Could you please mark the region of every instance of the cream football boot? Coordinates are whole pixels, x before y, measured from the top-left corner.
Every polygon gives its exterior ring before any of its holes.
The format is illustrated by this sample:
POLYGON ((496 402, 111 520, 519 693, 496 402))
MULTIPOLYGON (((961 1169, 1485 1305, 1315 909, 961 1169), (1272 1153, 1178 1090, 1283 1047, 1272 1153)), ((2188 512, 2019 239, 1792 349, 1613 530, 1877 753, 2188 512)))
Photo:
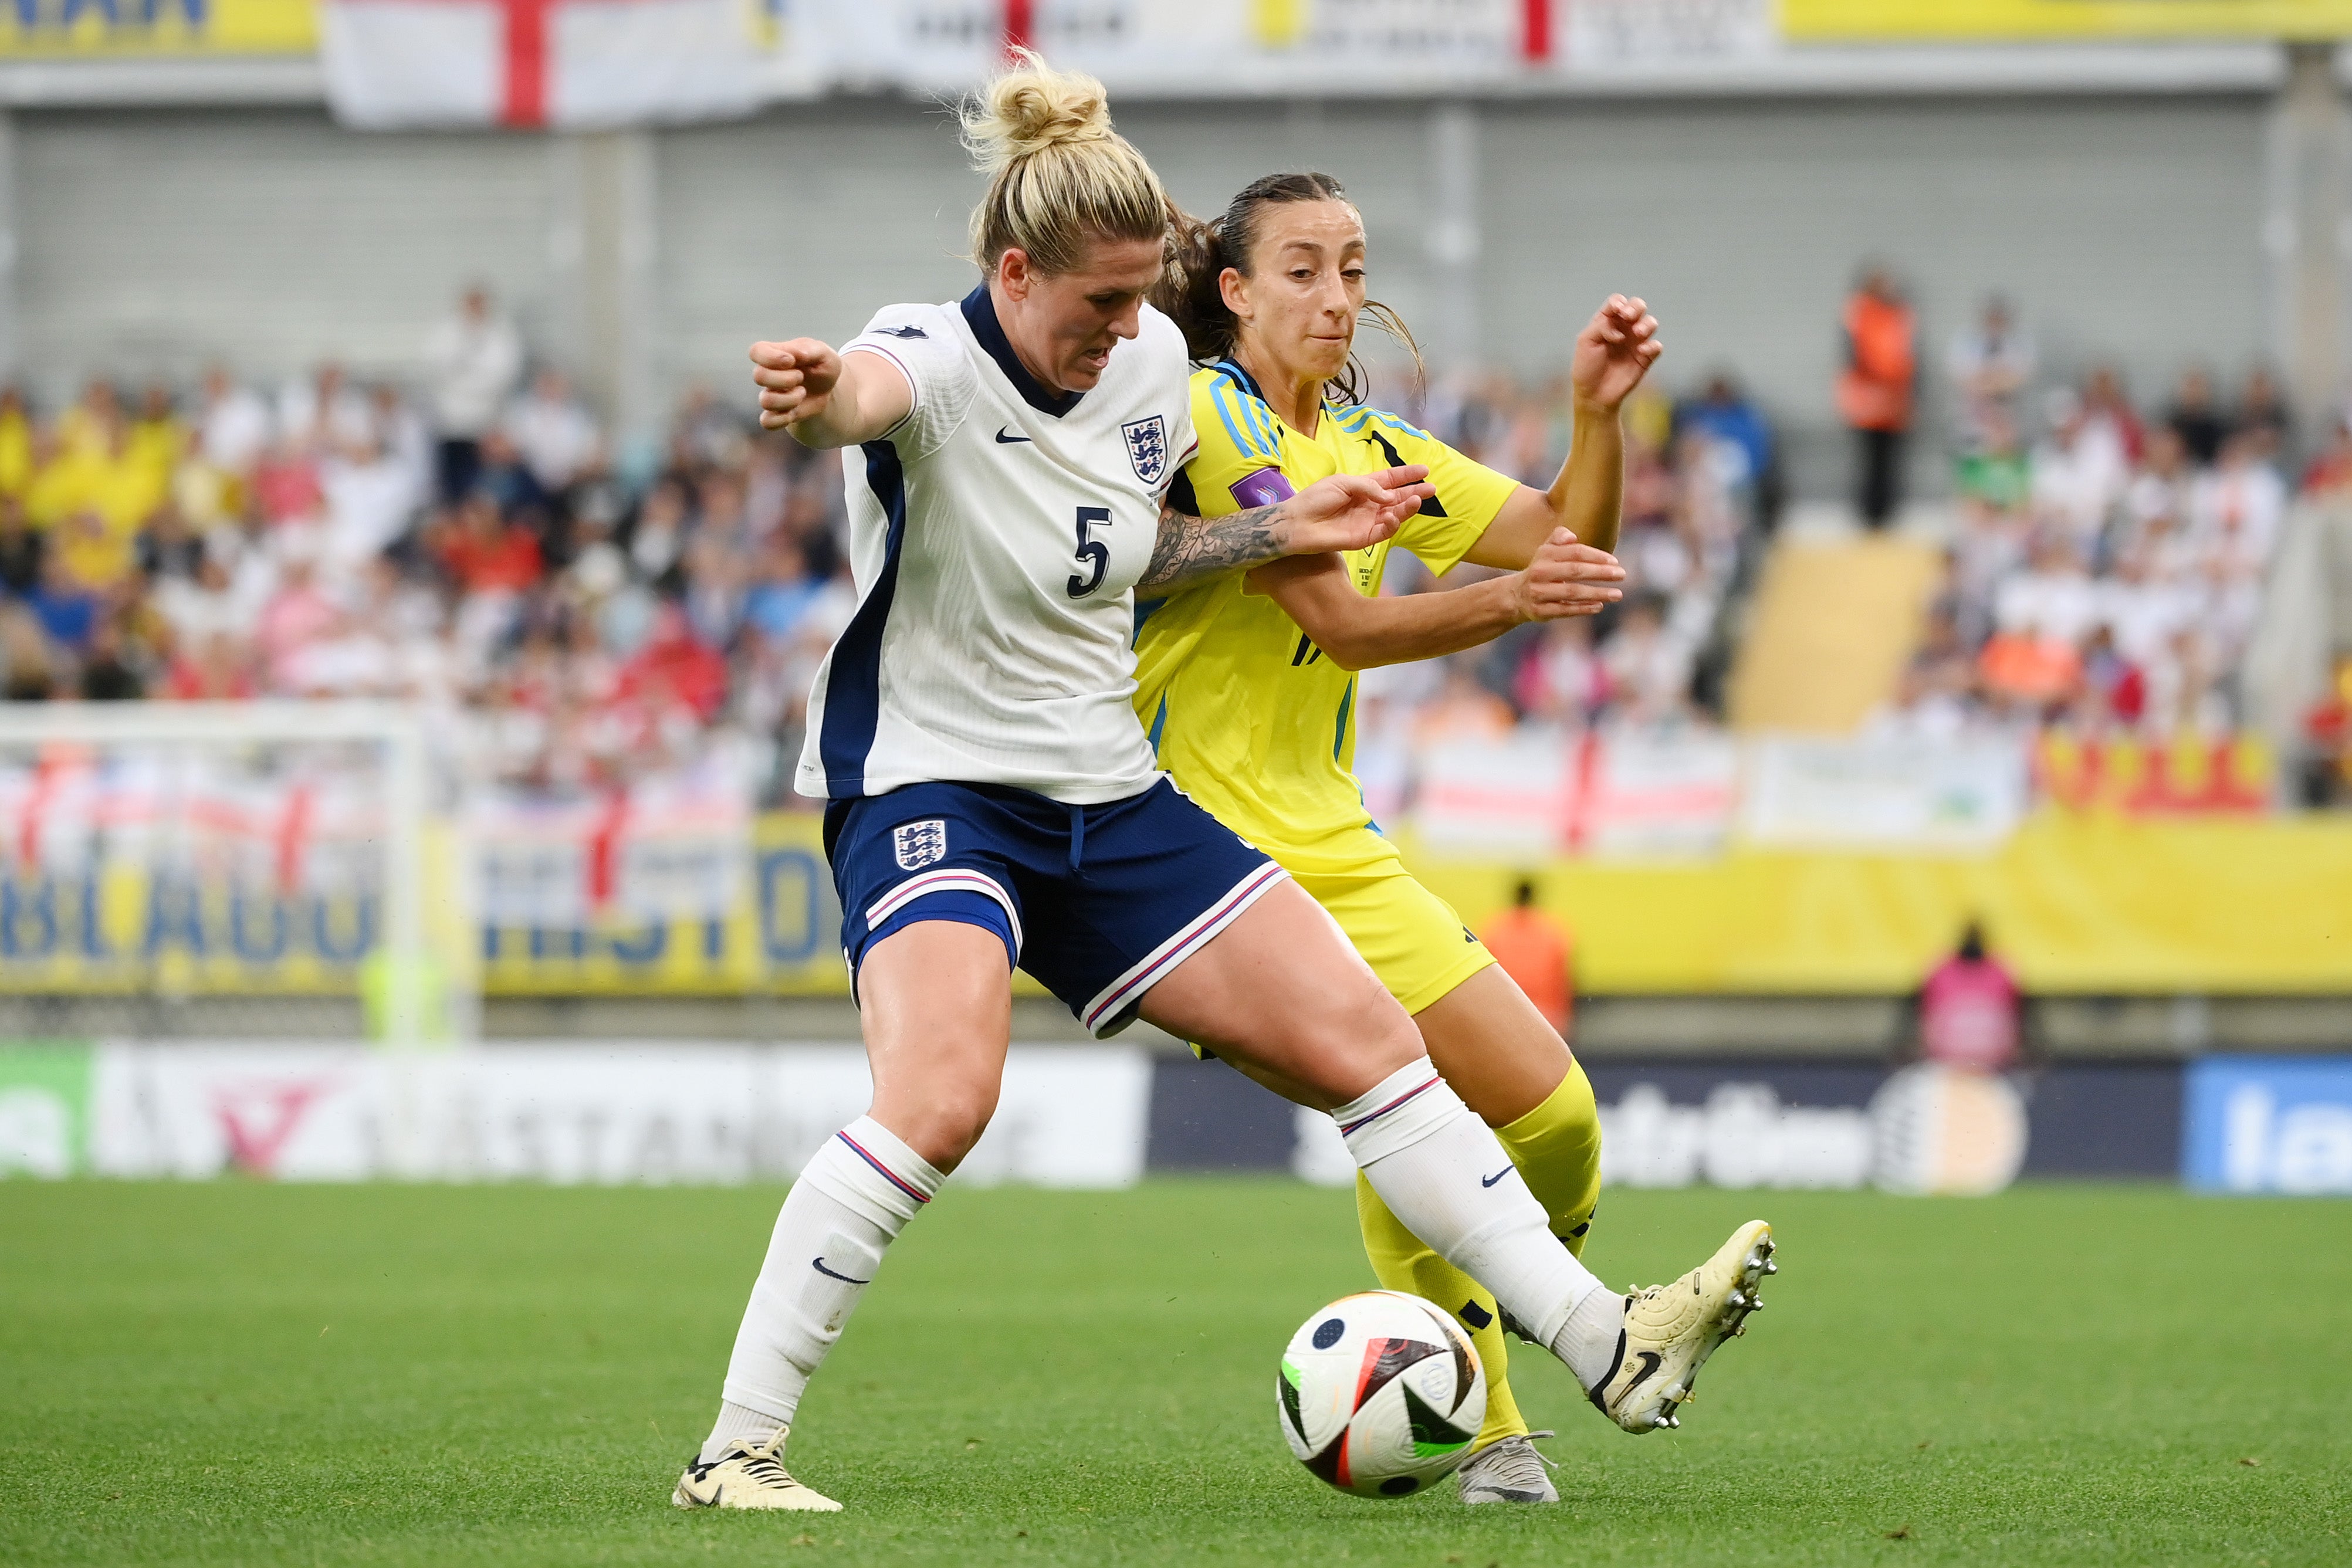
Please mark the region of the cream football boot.
POLYGON ((672 1500, 677 1507, 821 1511, 840 1511, 842 1504, 795 1480, 783 1467, 783 1451, 789 1428, 783 1428, 766 1443, 737 1443, 717 1461, 689 1463, 677 1484, 672 1500))
POLYGON ((1762 1277, 1778 1271, 1769 1225, 1758 1219, 1742 1226, 1708 1260, 1672 1283, 1638 1291, 1626 1297, 1619 1365, 1590 1394, 1592 1404, 1624 1430, 1637 1434, 1680 1425, 1676 1407, 1690 1398, 1696 1374, 1724 1339, 1744 1333, 1744 1318, 1760 1307, 1758 1291, 1762 1277))

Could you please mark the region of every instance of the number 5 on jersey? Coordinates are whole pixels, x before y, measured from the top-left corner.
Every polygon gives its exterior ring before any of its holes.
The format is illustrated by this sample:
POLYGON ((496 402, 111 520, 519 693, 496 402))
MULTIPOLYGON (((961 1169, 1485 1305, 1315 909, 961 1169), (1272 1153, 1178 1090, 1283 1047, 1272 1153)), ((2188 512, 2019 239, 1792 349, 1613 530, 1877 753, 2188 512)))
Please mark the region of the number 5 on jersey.
POLYGON ((1107 543, 1090 537, 1090 529, 1097 525, 1108 528, 1111 517, 1110 509, 1101 507, 1078 507, 1076 512, 1076 560, 1090 569, 1090 573, 1083 577, 1075 573, 1067 580, 1067 593, 1073 600, 1081 599, 1092 593, 1103 583, 1108 569, 1109 554, 1107 543))

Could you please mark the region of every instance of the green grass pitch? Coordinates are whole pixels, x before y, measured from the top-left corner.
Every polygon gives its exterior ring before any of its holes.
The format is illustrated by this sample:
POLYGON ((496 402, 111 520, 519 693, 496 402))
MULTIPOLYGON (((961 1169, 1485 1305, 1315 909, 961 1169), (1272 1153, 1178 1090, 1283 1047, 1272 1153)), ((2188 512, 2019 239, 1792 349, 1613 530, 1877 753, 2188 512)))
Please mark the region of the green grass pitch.
POLYGON ((1612 1284, 1664 1279, 1696 1260, 1751 1211, 1776 1221, 1784 1265, 1748 1334, 1712 1363, 1681 1432, 1624 1437, 1582 1406, 1564 1372, 1528 1352, 1513 1364, 1530 1416, 1556 1427, 1561 1507, 1462 1509, 1451 1488, 1399 1502, 1358 1501, 1324 1490, 1288 1458, 1275 1424, 1274 1366, 1288 1332, 1325 1300, 1371 1282, 1353 1235, 1351 1197, 1282 1182, 1197 1179, 1110 1194, 950 1190, 899 1246, 800 1416, 793 1469, 850 1506, 839 1516, 687 1515, 667 1503, 677 1468, 704 1428, 779 1192, 0 1183, 0 1563, 565 1564, 684 1563, 1442 1564, 2352 1563, 2352 1204, 2204 1200, 2156 1189, 2042 1186, 1972 1203, 1847 1195, 1612 1192, 1588 1258, 1612 1284))

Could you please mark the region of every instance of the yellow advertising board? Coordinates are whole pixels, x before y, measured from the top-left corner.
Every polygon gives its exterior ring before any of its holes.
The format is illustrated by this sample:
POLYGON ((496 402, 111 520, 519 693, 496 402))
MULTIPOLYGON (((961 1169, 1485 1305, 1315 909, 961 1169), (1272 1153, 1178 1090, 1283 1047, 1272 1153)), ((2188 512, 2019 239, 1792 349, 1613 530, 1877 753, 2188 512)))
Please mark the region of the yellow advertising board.
MULTIPOLYGON (((1717 860, 1684 862, 1563 859, 1536 867, 1438 858, 1401 843, 1425 880, 1475 925, 1504 904, 1523 870, 1538 873, 1544 903, 1575 927, 1580 988, 1608 994, 1904 993, 1915 988, 1970 918, 1980 918, 2029 990, 2082 994, 2352 992, 2352 817, 2275 818, 2218 813, 2151 819, 2099 807, 2040 810, 1998 850, 1981 856, 1735 850, 1717 860)), ((26 994, 350 994, 359 989, 376 936, 372 900, 237 890, 116 866, 97 876, 0 873, 0 991, 26 994)), ((744 894, 724 918, 646 925, 618 916, 581 928, 494 927, 429 932, 436 953, 478 955, 480 988, 489 995, 844 995, 848 986, 838 946, 839 913, 815 816, 786 813, 759 821, 744 894)), ((445 871, 428 877, 428 904, 449 909, 437 895, 445 871)))
MULTIPOLYGON (((1907 993, 1952 949, 1966 921, 1977 917, 2028 991, 2081 994, 2301 994, 2352 991, 2352 819, 2209 817, 2138 821, 2114 811, 2043 810, 1992 854, 1969 856, 1735 850, 1720 860, 1679 865, 1572 860, 1538 868, 1544 904, 1574 928, 1580 988, 1604 993, 1907 993)), ((1423 878, 1475 925, 1509 897, 1514 868, 1413 857, 1423 878)))
POLYGON ((17 0, 0 25, 0 58, 95 58, 309 55, 316 53, 319 38, 314 0, 17 0))
POLYGON ((2352 37, 2352 0, 1780 0, 1781 32, 1793 42, 2000 41, 2190 38, 2262 38, 2324 40, 2352 37))

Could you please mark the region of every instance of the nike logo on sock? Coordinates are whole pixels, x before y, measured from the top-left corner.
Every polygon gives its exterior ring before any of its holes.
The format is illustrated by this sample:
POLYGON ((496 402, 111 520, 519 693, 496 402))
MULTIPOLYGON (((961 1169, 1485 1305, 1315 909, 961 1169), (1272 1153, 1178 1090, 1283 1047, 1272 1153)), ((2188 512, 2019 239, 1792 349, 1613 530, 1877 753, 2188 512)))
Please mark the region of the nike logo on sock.
POLYGON ((1503 1170, 1491 1176, 1482 1177, 1482 1187, 1490 1188, 1510 1175, 1515 1167, 1507 1165, 1503 1170))
POLYGON ((997 444, 1016 444, 1030 443, 1034 439, 1024 435, 1014 435, 1008 434, 1009 427, 1001 427, 995 437, 997 444))
POLYGON ((817 1271, 829 1277, 849 1283, 861 1285, 871 1282, 871 1279, 858 1280, 840 1273, 828 1268, 820 1256, 812 1260, 813 1265, 817 1271))

